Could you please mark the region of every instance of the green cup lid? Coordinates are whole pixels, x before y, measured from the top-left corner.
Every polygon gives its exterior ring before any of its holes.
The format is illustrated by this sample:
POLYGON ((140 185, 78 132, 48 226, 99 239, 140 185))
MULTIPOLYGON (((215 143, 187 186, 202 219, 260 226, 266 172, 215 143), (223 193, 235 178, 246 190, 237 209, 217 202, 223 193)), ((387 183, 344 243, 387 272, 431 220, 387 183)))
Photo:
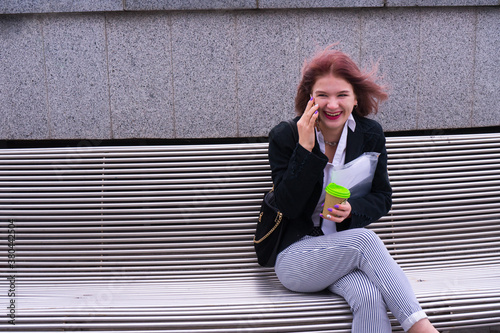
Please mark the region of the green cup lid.
POLYGON ((346 199, 350 197, 350 191, 346 188, 342 186, 338 185, 334 183, 330 183, 325 189, 326 192, 331 195, 340 198, 344 198, 346 199))

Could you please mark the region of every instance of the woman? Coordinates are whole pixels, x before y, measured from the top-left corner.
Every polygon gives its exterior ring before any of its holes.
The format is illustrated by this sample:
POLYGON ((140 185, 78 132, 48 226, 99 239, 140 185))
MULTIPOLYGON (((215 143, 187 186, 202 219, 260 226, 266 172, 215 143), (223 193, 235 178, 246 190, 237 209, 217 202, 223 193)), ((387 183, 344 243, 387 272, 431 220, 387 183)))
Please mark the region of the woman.
POLYGON ((286 122, 281 123, 270 131, 269 155, 277 207, 289 218, 275 266, 276 274, 283 285, 292 291, 303 292, 313 292, 327 289, 345 298, 353 313, 352 332, 371 333, 379 332, 383 333, 392 332, 387 312, 388 307, 405 330, 411 332, 436 332, 418 303, 403 271, 391 257, 381 240, 373 232, 363 228, 388 212, 391 205, 391 189, 387 173, 387 157, 384 134, 380 125, 373 120, 364 117, 378 111, 378 103, 388 98, 382 87, 376 84, 371 74, 362 73, 351 59, 344 53, 327 48, 304 65, 295 103, 298 116, 295 120, 296 130, 286 122), (370 193, 361 198, 349 199, 346 203, 327 208, 330 213, 326 216, 321 216, 325 188, 330 181, 330 172, 333 167, 340 166, 358 157, 365 152, 376 152, 380 153, 370 193), (298 131, 298 143, 295 139, 294 131, 298 131))

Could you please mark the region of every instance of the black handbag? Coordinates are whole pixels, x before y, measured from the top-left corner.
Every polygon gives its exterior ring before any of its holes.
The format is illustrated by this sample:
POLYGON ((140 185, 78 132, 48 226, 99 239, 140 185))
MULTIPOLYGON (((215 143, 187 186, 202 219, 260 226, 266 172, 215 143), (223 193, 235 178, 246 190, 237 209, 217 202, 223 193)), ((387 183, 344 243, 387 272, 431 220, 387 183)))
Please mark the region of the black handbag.
POLYGON ((255 251, 257 255, 259 265, 266 267, 274 267, 277 255, 278 255, 278 250, 286 223, 286 219, 278 209, 275 204, 273 188, 265 194, 261 207, 255 234, 253 239, 255 251))
MULTIPOLYGON (((265 194, 261 207, 259 217, 253 241, 259 265, 266 267, 274 267, 284 229, 288 221, 276 206, 274 195, 274 185, 271 190, 265 194)), ((293 120, 288 120, 287 122, 292 131, 295 142, 298 142, 298 130, 293 120)))

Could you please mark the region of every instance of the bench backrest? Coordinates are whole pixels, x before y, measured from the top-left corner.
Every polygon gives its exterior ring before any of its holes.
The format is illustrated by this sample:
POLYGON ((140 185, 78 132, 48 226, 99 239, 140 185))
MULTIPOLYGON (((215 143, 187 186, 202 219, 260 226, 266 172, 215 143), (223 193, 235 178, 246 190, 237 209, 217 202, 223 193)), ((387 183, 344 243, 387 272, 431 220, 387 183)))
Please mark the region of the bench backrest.
MULTIPOLYGON (((0 151, 0 215, 2 232, 15 230, 16 271, 19 278, 41 280, 138 279, 194 279, 219 275, 247 276, 264 270, 257 265, 253 250, 252 237, 263 193, 272 187, 267 157, 267 143, 241 144, 64 148, 24 149, 8 149, 0 151)), ((398 262, 407 269, 430 266, 434 267, 499 262, 500 234, 500 135, 475 135, 416 137, 389 137, 387 141, 390 177, 394 192, 394 204, 389 214, 371 226, 381 237, 398 262)), ((7 239, 2 237, 0 244, 7 254, 7 239)), ((6 261, 2 259, 1 268, 7 267, 6 261)))
POLYGON ((424 137, 392 137, 387 140, 389 159, 388 165, 391 184, 393 188, 393 205, 389 214, 371 226, 383 239, 392 254, 402 267, 408 268, 464 266, 464 265, 498 263, 500 258, 500 134, 472 134, 467 135, 432 136, 424 137))

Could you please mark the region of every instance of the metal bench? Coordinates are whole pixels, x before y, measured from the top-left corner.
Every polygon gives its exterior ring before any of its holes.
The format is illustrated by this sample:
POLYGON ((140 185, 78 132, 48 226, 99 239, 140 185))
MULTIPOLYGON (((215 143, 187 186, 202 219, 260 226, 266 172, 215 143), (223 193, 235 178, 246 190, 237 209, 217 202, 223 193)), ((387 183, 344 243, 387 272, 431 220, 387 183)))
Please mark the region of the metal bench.
MULTIPOLYGON (((349 332, 352 317, 348 306, 341 298, 327 293, 303 294, 290 292, 281 286, 272 270, 259 267, 254 256, 252 238, 262 196, 271 186, 266 143, 236 144, 20 149, 0 150, 0 275, 0 331, 23 332, 58 332, 62 331, 206 333, 213 332, 349 332)), ((394 204, 390 213, 370 227, 378 233, 411 280, 418 298, 434 324, 441 330, 500 325, 500 134, 404 137, 388 137, 389 171, 394 191, 394 204)), ((393 332, 402 331, 393 320, 393 332)))

